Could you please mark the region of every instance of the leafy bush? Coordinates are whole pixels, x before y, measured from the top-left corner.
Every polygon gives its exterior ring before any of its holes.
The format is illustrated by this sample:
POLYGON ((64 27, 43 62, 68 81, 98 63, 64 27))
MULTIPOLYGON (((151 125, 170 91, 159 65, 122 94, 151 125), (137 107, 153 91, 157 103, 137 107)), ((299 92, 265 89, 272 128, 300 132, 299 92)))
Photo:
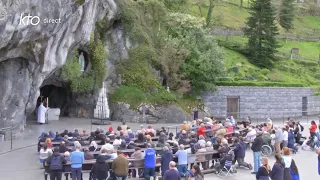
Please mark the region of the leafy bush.
POLYGON ((85 2, 85 0, 76 0, 76 3, 80 5, 83 5, 85 2))
POLYGON ((92 69, 90 75, 94 76, 95 82, 95 84, 97 88, 101 88, 103 82, 105 78, 107 69, 106 70, 106 65, 105 60, 107 56, 107 54, 104 48, 102 41, 99 39, 98 38, 96 43, 94 40, 94 37, 91 37, 90 46, 89 44, 92 69))
POLYGON ((61 74, 61 78, 65 81, 71 81, 77 78, 80 74, 81 69, 78 62, 76 54, 74 54, 71 59, 67 59, 66 64, 62 67, 61 74))
POLYGON ((313 67, 318 67, 319 65, 317 62, 308 60, 298 60, 294 59, 294 63, 295 62, 304 66, 313 67))
POLYGON ((162 87, 159 91, 152 93, 146 93, 142 90, 139 88, 135 86, 121 86, 112 94, 111 95, 111 100, 114 102, 124 102, 130 104, 131 108, 135 109, 142 103, 164 104, 168 104, 173 103, 177 100, 176 94, 168 92, 164 89, 162 87))
POLYGON ((134 108, 138 107, 140 104, 146 100, 146 97, 143 91, 144 90, 142 90, 135 86, 121 86, 112 94, 111 95, 111 101, 116 102, 125 102, 129 104, 134 108))
POLYGON ((298 83, 291 83, 273 82, 264 82, 246 81, 221 81, 216 83, 218 84, 216 85, 223 86, 255 86, 278 87, 302 87, 305 85, 298 83))
POLYGON ((71 86, 71 90, 76 93, 84 93, 92 91, 94 86, 94 80, 92 76, 82 76, 72 80, 71 86))
POLYGON ((72 53, 71 59, 68 59, 65 65, 62 67, 61 76, 64 81, 69 82, 72 92, 79 93, 84 93, 92 91, 95 88, 100 88, 105 78, 106 70, 105 58, 106 54, 105 50, 101 41, 99 40, 96 42, 93 41, 93 37, 92 36, 89 47, 90 53, 89 51, 92 68, 87 74, 81 75, 80 67, 78 63, 78 53, 72 53))
POLYGON ((166 104, 175 102, 177 99, 175 95, 174 94, 167 91, 163 89, 162 88, 159 92, 155 93, 154 93, 147 95, 147 101, 151 103, 162 104, 166 104))
POLYGON ((266 80, 266 78, 263 74, 259 74, 257 77, 257 79, 261 81, 266 80))
POLYGON ((118 69, 123 78, 124 82, 125 85, 132 86, 136 86, 140 88, 145 92, 149 92, 153 90, 152 89, 161 87, 161 85, 154 77, 149 68, 149 63, 152 59, 156 57, 157 55, 153 50, 153 49, 146 45, 143 45, 129 49, 129 60, 121 64, 118 69))
POLYGON ((320 73, 317 73, 313 76, 317 79, 320 79, 320 73))
POLYGON ((270 70, 265 68, 264 68, 260 70, 260 73, 265 76, 269 73, 270 73, 270 70))

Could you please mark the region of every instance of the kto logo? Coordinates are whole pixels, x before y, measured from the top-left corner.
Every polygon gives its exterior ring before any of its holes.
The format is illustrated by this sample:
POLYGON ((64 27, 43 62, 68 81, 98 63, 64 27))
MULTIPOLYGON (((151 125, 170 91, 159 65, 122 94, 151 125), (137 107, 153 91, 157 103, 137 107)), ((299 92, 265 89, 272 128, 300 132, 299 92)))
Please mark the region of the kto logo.
POLYGON ((34 26, 39 24, 41 20, 40 21, 40 17, 36 16, 31 16, 29 13, 28 15, 23 17, 22 13, 20 17, 20 21, 19 25, 26 25, 26 26, 30 24, 34 26))

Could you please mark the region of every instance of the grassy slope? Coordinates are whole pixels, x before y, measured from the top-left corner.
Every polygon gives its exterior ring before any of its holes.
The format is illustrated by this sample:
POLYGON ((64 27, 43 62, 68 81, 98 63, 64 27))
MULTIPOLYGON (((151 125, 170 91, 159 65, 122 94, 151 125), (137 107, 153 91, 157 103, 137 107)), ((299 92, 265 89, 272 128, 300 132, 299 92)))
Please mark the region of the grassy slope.
MULTIPOLYGON (((301 83, 307 86, 316 86, 319 82, 315 75, 320 69, 317 65, 313 64, 309 67, 296 61, 287 59, 279 59, 279 61, 275 63, 274 68, 266 74, 261 72, 260 68, 255 66, 250 63, 247 57, 237 52, 231 50, 225 49, 224 54, 225 62, 229 77, 236 79, 247 79, 247 77, 255 76, 257 81, 271 81, 291 83, 301 83), (233 70, 237 65, 239 67, 239 73, 235 73, 233 70)), ((226 3, 218 2, 214 8, 213 12, 212 21, 213 26, 218 27, 226 27, 236 29, 243 27, 246 19, 249 15, 249 14, 246 8, 241 8, 237 6, 226 3)), ((279 41, 281 46, 278 51, 290 54, 291 48, 296 47, 300 49, 300 56, 308 59, 312 59, 316 63, 320 53, 320 42, 298 42, 292 41, 287 43, 283 41, 279 41)), ((320 17, 306 16, 299 16, 294 19, 294 28, 290 33, 297 35, 304 35, 312 33, 313 31, 320 32, 320 17)), ((229 37, 229 41, 236 42, 245 45, 247 41, 247 38, 235 37, 229 37)), ((193 5, 189 7, 189 13, 196 16, 201 16, 198 7, 193 5)), ((202 0, 202 13, 205 17, 208 10, 207 2, 206 0, 202 0)), ((239 3, 240 1, 229 0, 229 2, 235 3, 239 3)), ((280 28, 280 34, 284 34, 284 30, 280 28)), ((245 0, 243 6, 247 6, 247 1, 245 0)), ((224 37, 217 37, 217 39, 227 39, 224 37)))

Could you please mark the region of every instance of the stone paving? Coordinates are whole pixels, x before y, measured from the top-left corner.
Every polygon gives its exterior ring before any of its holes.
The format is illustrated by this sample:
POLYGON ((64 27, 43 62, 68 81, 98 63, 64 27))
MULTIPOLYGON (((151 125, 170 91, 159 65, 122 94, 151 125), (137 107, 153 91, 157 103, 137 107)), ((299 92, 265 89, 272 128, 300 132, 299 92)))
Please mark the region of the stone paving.
MULTIPOLYGON (((0 155, 0 180, 43 180, 43 169, 41 169, 41 165, 38 160, 38 156, 36 150, 36 146, 37 138, 42 131, 47 131, 52 130, 60 132, 67 127, 67 129, 80 128, 78 129, 86 128, 89 132, 91 128, 90 121, 83 119, 75 119, 63 118, 59 121, 46 125, 38 125, 34 123, 29 123, 26 127, 27 132, 21 140, 14 141, 13 143, 15 151, 4 153, 0 155)), ((300 180, 317 180, 319 176, 317 170, 317 156, 315 152, 307 151, 299 151, 297 154, 293 155, 300 172, 300 180)), ((255 176, 250 174, 250 171, 245 169, 238 169, 238 173, 226 178, 230 180, 240 180, 244 179, 249 180, 254 180, 255 176)), ((0 142, 0 148, 3 152, 10 149, 10 142, 0 142)), ((248 149, 245 160, 249 163, 253 163, 253 154, 251 150, 248 149)), ((205 175, 205 179, 221 179, 214 174, 205 175)), ((140 124, 127 123, 133 129, 138 129, 140 124)), ((158 128, 169 125, 171 124, 154 124, 153 127, 158 128)), ((272 166, 274 162, 273 157, 269 157, 269 163, 272 166)), ((118 122, 111 123, 114 127, 121 124, 118 122)), ((306 136, 308 127, 305 125, 306 132, 304 132, 306 136)), ((97 126, 92 126, 93 131, 97 126)), ((84 179, 89 179, 85 174, 84 179)), ((102 128, 107 129, 107 126, 102 128)))

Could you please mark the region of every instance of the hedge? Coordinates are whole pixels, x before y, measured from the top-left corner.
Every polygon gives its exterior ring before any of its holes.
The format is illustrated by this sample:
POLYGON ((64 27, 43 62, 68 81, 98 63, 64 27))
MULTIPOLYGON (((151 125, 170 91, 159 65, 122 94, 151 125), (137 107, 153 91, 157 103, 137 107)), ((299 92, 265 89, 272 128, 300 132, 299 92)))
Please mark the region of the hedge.
POLYGON ((219 81, 215 84, 218 86, 252 86, 269 87, 304 87, 304 85, 299 83, 291 83, 273 82, 264 82, 246 81, 219 81))

